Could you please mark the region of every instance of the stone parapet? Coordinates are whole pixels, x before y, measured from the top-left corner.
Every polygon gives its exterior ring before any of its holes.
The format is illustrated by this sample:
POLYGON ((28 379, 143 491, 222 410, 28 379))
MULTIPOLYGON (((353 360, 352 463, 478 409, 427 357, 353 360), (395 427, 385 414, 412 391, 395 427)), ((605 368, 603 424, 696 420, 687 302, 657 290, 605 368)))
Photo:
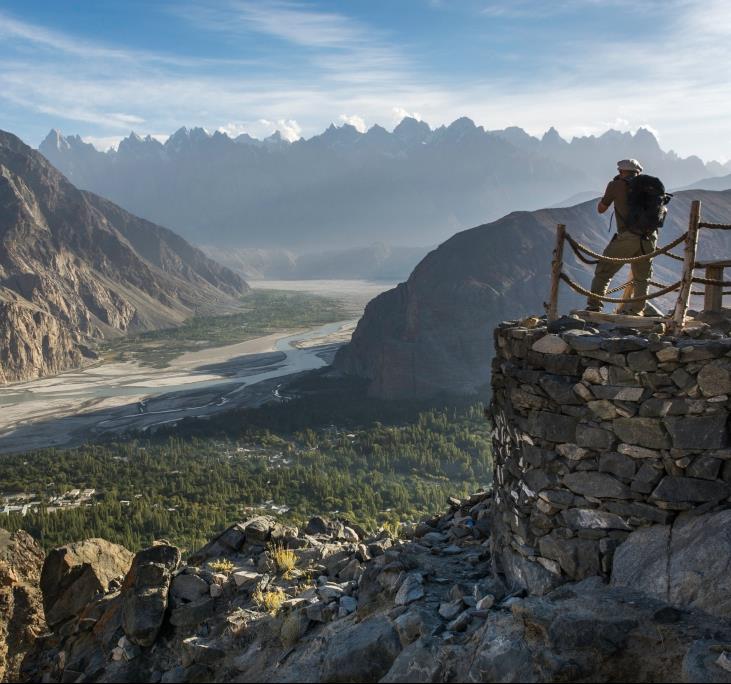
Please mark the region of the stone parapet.
POLYGON ((494 478, 493 554, 510 581, 540 595, 561 582, 610 573, 614 550, 634 529, 671 522, 682 512, 704 512, 731 507, 731 451, 727 429, 731 390, 731 338, 701 339, 665 337, 609 328, 590 328, 579 321, 565 321, 549 330, 542 324, 530 328, 515 322, 502 323, 495 332, 495 354, 492 373, 495 471, 494 478))

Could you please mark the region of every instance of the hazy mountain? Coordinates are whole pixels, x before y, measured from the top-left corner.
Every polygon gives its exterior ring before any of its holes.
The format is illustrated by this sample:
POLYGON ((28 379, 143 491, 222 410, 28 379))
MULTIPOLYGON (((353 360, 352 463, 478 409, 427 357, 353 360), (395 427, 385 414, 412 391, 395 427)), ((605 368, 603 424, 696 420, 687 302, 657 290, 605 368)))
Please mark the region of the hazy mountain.
POLYGON ((648 170, 674 188, 724 171, 719 163, 706 165, 697 157, 682 158, 661 149, 651 132, 641 129, 635 134, 613 132, 565 141, 554 128, 538 139, 517 128, 489 132, 466 117, 432 131, 427 123, 406 117, 391 133, 376 125, 363 134, 350 125, 331 126, 320 135, 290 143, 277 134, 261 142, 245 134, 233 139, 218 131, 211 135, 202 129, 180 129, 164 143, 132 134, 121 142, 116 151, 99 152, 76 136, 65 137, 53 130, 40 146, 40 151, 80 187, 93 191, 150 220, 175 227, 187 238, 201 245, 254 248, 282 247, 294 253, 368 245, 377 242, 406 245, 435 244, 461 228, 494 219, 514 209, 536 209, 594 187, 599 194, 614 173, 617 159, 628 156, 640 158, 648 170))
POLYGON ((731 174, 726 175, 706 178, 697 181, 682 189, 700 189, 721 191, 731 189, 731 174))
POLYGON ((11 134, 0 131, 0 328, 0 382, 37 377, 79 364, 90 352, 83 343, 90 339, 177 324, 197 311, 234 303, 233 299, 249 287, 238 275, 219 265, 171 231, 133 216, 104 198, 78 190, 42 156, 11 134))
POLYGON ((557 208, 574 206, 591 200, 599 200, 603 193, 603 189, 599 189, 595 190, 589 190, 577 193, 563 200, 552 203, 552 207, 557 208))
POLYGON ((370 246, 312 252, 297 254, 285 249, 262 249, 226 248, 203 246, 203 250, 215 260, 237 272, 247 279, 272 279, 297 280, 327 278, 332 279, 356 279, 397 281, 406 277, 429 249, 424 247, 395 247, 381 243, 376 243, 370 246))
MULTIPOLYGON (((497 221, 456 234, 423 259, 406 282, 370 301, 349 345, 339 351, 334 365, 342 371, 369 379, 371 394, 382 398, 425 397, 445 391, 472 394, 489 381, 493 328, 502 320, 544 313, 543 303, 548 296, 551 255, 554 244, 556 222, 566 223, 569 233, 594 249, 602 249, 609 238, 607 217, 598 215, 593 200, 574 207, 515 212, 497 221)), ((675 195, 659 242, 665 244, 686 230, 691 199, 702 199, 704 219, 722 222, 731 220, 731 192, 688 191, 675 195)), ((731 235, 726 231, 702 231, 699 246, 700 258, 731 254, 731 235)), ((666 284, 676 281, 681 263, 662 256, 655 261, 655 277, 666 284)), ((566 264, 575 278, 588 287, 594 269, 577 262, 567 248, 566 264)), ((561 310, 565 312, 583 300, 562 285, 561 310)))

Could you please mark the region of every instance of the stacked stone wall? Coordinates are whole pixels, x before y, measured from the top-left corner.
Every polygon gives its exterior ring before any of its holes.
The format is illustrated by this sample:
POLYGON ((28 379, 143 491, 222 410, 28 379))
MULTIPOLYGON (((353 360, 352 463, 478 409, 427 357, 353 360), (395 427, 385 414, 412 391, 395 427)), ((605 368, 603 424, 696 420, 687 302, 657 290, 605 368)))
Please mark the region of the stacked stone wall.
POLYGON ((495 356, 493 364, 494 475, 493 554, 510 580, 538 594, 562 582, 610 573, 614 551, 631 532, 642 527, 672 522, 678 516, 731 507, 731 453, 727 430, 731 390, 731 338, 701 339, 623 333, 617 330, 576 329, 549 331, 544 325, 532 328, 508 321, 495 330, 495 356))

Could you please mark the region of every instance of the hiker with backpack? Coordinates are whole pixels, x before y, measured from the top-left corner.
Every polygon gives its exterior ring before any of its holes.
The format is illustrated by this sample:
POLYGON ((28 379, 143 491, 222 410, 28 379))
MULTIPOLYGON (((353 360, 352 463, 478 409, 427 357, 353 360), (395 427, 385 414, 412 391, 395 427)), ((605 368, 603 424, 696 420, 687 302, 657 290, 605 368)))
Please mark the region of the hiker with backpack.
MULTIPOLYGON (((617 227, 617 232, 603 252, 604 256, 615 258, 630 258, 655 251, 657 240, 657 231, 663 224, 667 210, 666 206, 672 196, 666 193, 662 182, 657 178, 642 174, 643 166, 635 158, 618 161, 618 175, 608 184, 605 192, 597 207, 598 212, 604 214, 613 204, 617 227)), ((604 296, 611 280, 624 265, 620 262, 599 261, 591 287, 592 293, 604 296)), ((646 296, 652 271, 651 259, 632 262, 633 298, 646 296)), ((644 301, 625 303, 622 314, 642 316, 645 306, 644 301)), ((589 297, 586 308, 590 311, 601 311, 603 304, 597 297, 589 297)))

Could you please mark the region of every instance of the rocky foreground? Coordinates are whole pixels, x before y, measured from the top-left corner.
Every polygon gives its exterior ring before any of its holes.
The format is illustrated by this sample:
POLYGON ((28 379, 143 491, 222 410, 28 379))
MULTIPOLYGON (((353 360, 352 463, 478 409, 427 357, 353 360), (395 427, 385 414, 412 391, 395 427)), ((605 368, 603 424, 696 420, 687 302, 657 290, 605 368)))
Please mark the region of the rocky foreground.
MULTIPOLYGON (((506 586, 493 572, 490 535, 491 497, 483 492, 461 501, 452 498, 450 511, 419 524, 401 539, 383 531, 373 536, 350 522, 315 518, 301 531, 262 516, 233 525, 182 564, 180 550, 163 541, 132 556, 126 549, 100 540, 88 540, 52 551, 45 561, 40 580, 48 629, 25 657, 21 675, 25 680, 53 682, 364 681, 616 681, 731 681, 731 622, 697 610, 672 605, 629 587, 609 587, 600 577, 563 585, 542 597, 529 597, 506 586)), ((727 545, 719 544, 718 555, 731 554, 727 545)))

